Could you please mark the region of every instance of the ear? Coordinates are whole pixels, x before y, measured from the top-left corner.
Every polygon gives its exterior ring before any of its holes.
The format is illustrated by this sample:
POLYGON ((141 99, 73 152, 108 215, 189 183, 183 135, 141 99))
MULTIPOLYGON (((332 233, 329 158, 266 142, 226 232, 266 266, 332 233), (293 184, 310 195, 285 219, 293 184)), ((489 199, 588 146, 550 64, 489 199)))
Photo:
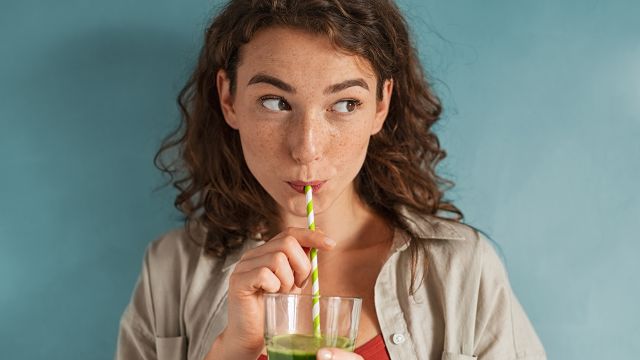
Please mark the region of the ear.
POLYGON ((238 128, 236 115, 234 107, 234 102, 233 95, 230 88, 231 81, 228 77, 226 71, 220 69, 217 73, 216 77, 217 89, 219 97, 220 104, 223 115, 226 122, 230 127, 237 130, 238 128))
POLYGON ((391 99, 393 90, 394 83, 393 79, 386 79, 382 87, 382 99, 379 101, 377 101, 376 108, 376 113, 374 123, 373 123, 371 135, 375 135, 377 133, 381 130, 384 123, 388 114, 391 99))

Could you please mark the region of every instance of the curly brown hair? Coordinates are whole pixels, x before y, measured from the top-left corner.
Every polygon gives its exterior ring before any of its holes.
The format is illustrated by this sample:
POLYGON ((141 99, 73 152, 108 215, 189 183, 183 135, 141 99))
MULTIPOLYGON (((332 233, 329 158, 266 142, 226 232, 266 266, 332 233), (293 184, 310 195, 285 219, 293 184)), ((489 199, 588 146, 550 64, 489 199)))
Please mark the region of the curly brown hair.
POLYGON ((243 155, 238 132, 227 125, 222 114, 216 83, 216 73, 221 69, 225 70, 231 80, 231 91, 234 92, 240 47, 250 41, 258 30, 271 26, 290 27, 325 36, 339 49, 368 60, 377 76, 377 97, 381 98, 383 80, 394 79, 394 86, 388 116, 381 131, 372 136, 364 165, 355 180, 355 188, 362 200, 394 226, 402 229, 417 237, 409 225, 405 211, 424 216, 441 216, 460 221, 463 215, 451 202, 444 199, 444 192, 454 184, 438 176, 436 166, 446 156, 432 127, 442 112, 441 104, 430 87, 411 41, 407 23, 392 0, 231 0, 216 16, 206 30, 204 44, 195 69, 177 98, 182 116, 181 125, 165 139, 155 158, 156 166, 171 177, 169 181, 179 191, 174 204, 185 216, 185 226, 190 235, 194 225, 205 230, 202 243, 207 254, 221 257, 256 235, 269 236, 275 235, 279 217, 276 203, 259 184, 247 167, 243 155), (167 154, 172 155, 169 164, 162 160, 167 154))

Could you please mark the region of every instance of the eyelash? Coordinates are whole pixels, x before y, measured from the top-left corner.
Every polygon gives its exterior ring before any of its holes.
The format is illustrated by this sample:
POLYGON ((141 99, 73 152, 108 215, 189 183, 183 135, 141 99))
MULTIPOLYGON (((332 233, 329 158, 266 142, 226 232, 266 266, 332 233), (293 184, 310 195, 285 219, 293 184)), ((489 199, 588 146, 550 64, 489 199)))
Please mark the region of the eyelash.
POLYGON ((279 96, 267 95, 268 96, 263 96, 258 99, 258 104, 266 108, 264 105, 264 102, 268 100, 277 100, 282 101, 288 105, 290 111, 291 107, 288 103, 284 98, 279 96))
POLYGON ((349 114, 354 112, 359 109, 362 105, 362 103, 361 101, 357 99, 350 98, 348 99, 342 99, 335 103, 334 106, 339 103, 344 102, 353 102, 355 106, 355 108, 353 111, 345 113, 348 114, 349 114))
MULTIPOLYGON (((282 101, 288 105, 290 111, 291 107, 288 103, 283 97, 278 96, 266 95, 268 96, 263 96, 259 98, 258 103, 262 106, 264 107, 263 102, 269 100, 277 100, 282 101)), ((351 98, 346 98, 348 99, 342 99, 333 104, 332 107, 339 103, 344 102, 353 102, 355 106, 355 108, 353 111, 344 113, 342 114, 348 114, 352 113, 361 107, 363 103, 360 100, 351 98)), ((332 110, 331 110, 333 112, 337 112, 332 110)))

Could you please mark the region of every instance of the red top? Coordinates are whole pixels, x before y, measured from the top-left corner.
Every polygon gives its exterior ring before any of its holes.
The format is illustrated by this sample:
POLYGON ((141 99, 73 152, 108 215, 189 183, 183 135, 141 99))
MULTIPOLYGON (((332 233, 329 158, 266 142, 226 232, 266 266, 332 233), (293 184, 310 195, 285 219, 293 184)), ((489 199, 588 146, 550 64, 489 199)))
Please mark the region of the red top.
MULTIPOLYGON (((366 360, 390 360, 390 357, 386 348, 383 338, 382 334, 380 334, 375 337, 364 344, 356 348, 354 352, 360 355, 366 360)), ((267 360, 267 356, 261 355, 257 360, 267 360)))

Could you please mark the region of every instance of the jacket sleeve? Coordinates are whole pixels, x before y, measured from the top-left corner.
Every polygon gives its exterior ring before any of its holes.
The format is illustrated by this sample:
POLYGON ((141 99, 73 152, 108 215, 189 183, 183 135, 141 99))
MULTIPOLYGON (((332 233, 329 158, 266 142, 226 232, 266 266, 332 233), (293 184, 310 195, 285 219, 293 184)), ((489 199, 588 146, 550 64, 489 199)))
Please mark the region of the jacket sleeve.
POLYGON ((120 360, 136 359, 147 360, 157 359, 155 340, 155 318, 149 276, 149 256, 148 249, 145 255, 142 270, 139 276, 130 301, 121 317, 115 359, 120 360))
POLYGON ((491 245, 486 239, 482 239, 479 249, 483 255, 477 309, 474 340, 475 346, 474 352, 481 360, 506 359, 542 360, 546 359, 545 351, 533 327, 511 288, 505 268, 491 245))

